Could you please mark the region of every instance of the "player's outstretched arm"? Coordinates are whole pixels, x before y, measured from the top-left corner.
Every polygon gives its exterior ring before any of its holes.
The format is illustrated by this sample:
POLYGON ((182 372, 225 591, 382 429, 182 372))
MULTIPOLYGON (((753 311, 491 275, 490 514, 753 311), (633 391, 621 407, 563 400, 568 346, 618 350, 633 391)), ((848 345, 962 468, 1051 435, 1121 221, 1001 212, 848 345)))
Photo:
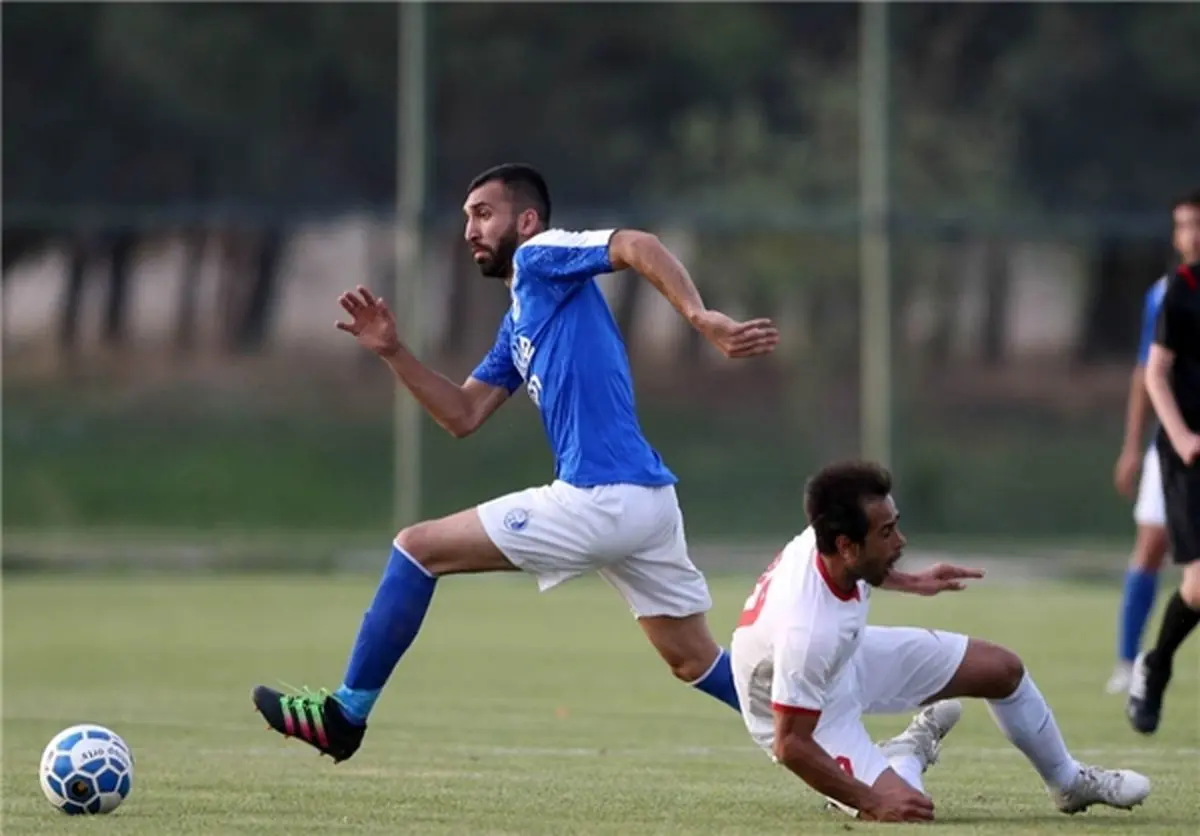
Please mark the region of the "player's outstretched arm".
POLYGON ((398 337, 394 317, 384 302, 361 286, 354 292, 343 294, 338 301, 352 318, 351 322, 337 322, 335 327, 353 335, 359 343, 381 357, 400 381, 439 424, 458 439, 471 434, 509 397, 509 390, 471 378, 461 386, 421 363, 403 344, 398 337))
POLYGON ((946 591, 960 591, 966 588, 966 580, 983 578, 986 573, 982 570, 966 568, 944 563, 938 563, 919 573, 905 573, 891 568, 881 587, 889 590, 925 596, 931 596, 946 591))
POLYGON ((933 818, 933 803, 929 798, 913 789, 908 793, 901 792, 893 797, 884 798, 871 787, 855 778, 840 766, 812 737, 820 715, 816 713, 781 712, 777 710, 775 714, 776 727, 774 753, 777 760, 817 792, 858 811, 864 819, 882 821, 904 821, 929 820, 933 818))
POLYGON ((654 234, 636 230, 617 230, 609 240, 609 259, 613 270, 632 269, 646 278, 675 308, 687 321, 729 358, 747 358, 771 353, 778 342, 778 331, 770 319, 763 318, 739 322, 718 311, 707 309, 686 268, 654 234))

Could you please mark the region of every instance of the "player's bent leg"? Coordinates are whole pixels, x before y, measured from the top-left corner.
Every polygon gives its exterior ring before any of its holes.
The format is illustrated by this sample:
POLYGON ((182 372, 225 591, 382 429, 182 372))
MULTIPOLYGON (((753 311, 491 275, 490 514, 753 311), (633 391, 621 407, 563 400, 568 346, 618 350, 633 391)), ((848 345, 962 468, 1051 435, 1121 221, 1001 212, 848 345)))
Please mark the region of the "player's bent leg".
POLYGON ((934 700, 962 697, 986 698, 993 719, 1010 742, 1026 756, 1046 785, 1059 809, 1067 813, 1079 812, 1099 803, 1127 810, 1145 800, 1151 789, 1147 778, 1131 771, 1102 769, 1081 764, 1071 756, 1052 711, 1018 656, 1010 650, 988 642, 970 638, 961 662, 950 681, 934 700))
POLYGON ((907 781, 917 789, 921 789, 920 777, 927 769, 938 761, 943 741, 962 717, 962 704, 957 700, 942 700, 928 706, 914 716, 905 730, 899 735, 880 744, 880 749, 887 758, 891 767, 907 780, 915 774, 916 779, 907 781))
POLYGON ((680 513, 673 491, 652 497, 663 505, 656 513, 666 520, 661 538, 651 540, 651 546, 634 555, 598 571, 625 599, 646 635, 675 677, 738 711, 740 707, 729 654, 714 639, 707 624, 707 615, 712 603, 706 580, 689 558, 680 513))
POLYGON ((712 637, 705 614, 697 613, 685 617, 657 616, 640 617, 638 621, 645 634, 676 678, 739 711, 740 707, 729 654, 712 637))
POLYGON ((368 717, 390 675, 421 629, 440 574, 514 570, 486 534, 475 509, 406 528, 397 535, 373 600, 363 616, 341 686, 332 694, 306 691, 290 695, 262 685, 254 688, 253 703, 272 729, 288 737, 296 737, 338 761, 351 757, 361 745, 368 717))
POLYGON ((1129 567, 1125 572, 1119 618, 1118 639, 1118 658, 1105 688, 1108 694, 1125 693, 1128 689, 1134 660, 1137 656, 1146 624, 1155 604, 1160 569, 1169 547, 1166 529, 1162 524, 1139 521, 1129 567))
MULTIPOLYGON (((921 762, 920 756, 911 751, 898 751, 889 756, 885 750, 873 743, 855 708, 845 712, 835 706, 826 722, 818 726, 813 738, 846 774, 881 791, 894 790, 901 785, 925 793, 922 776, 926 765, 921 762)), ((826 796, 827 806, 857 817, 860 811, 826 796)))
POLYGON ((1164 610, 1157 638, 1153 648, 1142 654, 1136 660, 1131 678, 1126 709, 1127 717, 1135 730, 1144 734, 1152 734, 1158 729, 1165 693, 1172 676, 1174 655, 1200 621, 1200 560, 1193 560, 1184 564, 1180 587, 1170 598, 1164 610))
POLYGON ((435 578, 446 575, 506 571, 518 571, 518 567, 509 560, 492 539, 485 527, 479 509, 464 510, 437 520, 421 522, 400 531, 394 544, 435 578))

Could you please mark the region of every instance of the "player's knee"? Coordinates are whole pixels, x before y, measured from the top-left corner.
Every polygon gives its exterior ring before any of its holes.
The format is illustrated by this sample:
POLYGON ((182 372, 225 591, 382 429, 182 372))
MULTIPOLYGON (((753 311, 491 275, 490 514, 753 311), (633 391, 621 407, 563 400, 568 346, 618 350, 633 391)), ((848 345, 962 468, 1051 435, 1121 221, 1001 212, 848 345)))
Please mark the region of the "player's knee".
POLYGON ((991 680, 997 694, 1000 698, 1009 696, 1016 691, 1025 675, 1025 670, 1023 662, 1015 652, 1003 647, 994 645, 990 648, 989 665, 991 669, 991 680))
POLYGON ((421 522, 402 529, 396 536, 394 540, 395 545, 408 554, 413 560, 432 572, 437 568, 433 565, 436 561, 436 546, 432 522, 421 522))
POLYGON ((1159 527, 1151 526, 1141 526, 1138 531, 1131 563, 1132 567, 1143 572, 1155 572, 1159 570, 1168 549, 1165 531, 1159 527))
POLYGON ((1196 561, 1186 566, 1183 573, 1180 586, 1180 596, 1187 606, 1195 610, 1200 610, 1200 561, 1196 561))
POLYGON ((666 660, 671 673, 679 680, 690 684, 702 679, 712 666, 712 658, 706 661, 696 656, 682 657, 676 660, 666 660))
POLYGON ((1004 699, 1016 691, 1025 675, 1025 668, 1019 656, 1007 648, 978 639, 971 639, 966 655, 961 664, 955 679, 955 695, 987 699, 1004 699))

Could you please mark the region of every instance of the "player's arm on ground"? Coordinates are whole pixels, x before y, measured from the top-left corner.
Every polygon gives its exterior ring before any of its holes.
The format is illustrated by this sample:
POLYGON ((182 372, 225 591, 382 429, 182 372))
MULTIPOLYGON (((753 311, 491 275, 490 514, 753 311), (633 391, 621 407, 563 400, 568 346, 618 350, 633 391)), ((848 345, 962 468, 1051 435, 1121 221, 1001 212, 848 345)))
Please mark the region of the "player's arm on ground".
POLYGON ((1172 278, 1169 283, 1158 315, 1154 342, 1150 349, 1146 369, 1146 387, 1160 422, 1169 439, 1183 460, 1190 464, 1195 455, 1196 437, 1183 418, 1170 383, 1171 372, 1184 330, 1188 327, 1187 312, 1181 308, 1179 296, 1182 282, 1177 278, 1172 278))
POLYGON ((874 801, 874 791, 870 786, 856 779, 817 743, 814 736, 830 685, 828 673, 836 652, 837 634, 811 625, 789 627, 783 632, 776 646, 772 690, 772 706, 775 726, 774 753, 775 759, 819 793, 858 810, 870 810, 874 801))

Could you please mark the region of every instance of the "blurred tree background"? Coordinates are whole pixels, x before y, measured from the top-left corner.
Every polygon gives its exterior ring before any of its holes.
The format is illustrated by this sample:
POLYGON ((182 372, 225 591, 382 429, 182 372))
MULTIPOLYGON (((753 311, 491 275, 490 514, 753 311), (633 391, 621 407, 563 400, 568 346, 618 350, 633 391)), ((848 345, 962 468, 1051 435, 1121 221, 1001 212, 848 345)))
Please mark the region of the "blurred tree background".
MULTIPOLYGON (((500 305, 461 264, 457 212, 465 184, 476 171, 502 160, 529 160, 547 171, 563 224, 637 223, 674 236, 713 303, 779 316, 796 336, 778 362, 749 370, 713 369, 690 342, 663 362, 645 292, 617 292, 613 306, 644 372, 651 424, 704 510, 706 534, 785 530, 795 520, 795 485, 810 464, 856 446, 858 253, 859 7, 853 4, 453 4, 429 6, 429 248, 449 263, 441 327, 429 351, 462 372, 489 338, 500 305), (719 486, 731 468, 762 488, 730 507, 719 486), (713 427, 736 437, 755 426, 760 437, 710 449, 713 427), (780 473, 779 444, 796 458, 780 473)), ((891 142, 895 287, 898 462, 923 529, 998 536, 1021 529, 1086 536, 1124 532, 1128 516, 1107 485, 1142 292, 1169 265, 1169 201, 1197 184, 1200 6, 1145 4, 904 4, 891 6, 891 142), (1012 351, 1020 249, 1048 243, 1078 256, 1080 324, 1052 364, 1012 351), (981 303, 964 303, 966 262, 981 264, 981 303), (965 339, 973 348, 956 360, 953 346, 965 339), (969 424, 977 435, 946 441, 969 424), (904 337, 921 320, 921 340, 904 337)), ((75 443, 43 422, 103 378, 99 403, 110 403, 115 369, 90 373, 80 325, 92 282, 105 288, 100 341, 111 348, 129 344, 139 256, 155 241, 178 240, 188 249, 171 338, 185 351, 197 341, 198 260, 215 238, 229 257, 219 310, 223 352, 269 357, 277 328, 288 248, 302 229, 354 217, 391 222, 397 187, 399 12, 388 4, 87 4, 3 5, 4 281, 51 251, 63 254, 52 339, 73 380, 69 397, 6 366, 5 452, 10 476, 5 525, 245 525, 254 512, 222 505, 215 486, 178 511, 141 498, 152 482, 106 504, 61 462, 79 457, 75 443)), ((387 462, 367 479, 345 469, 346 449, 324 446, 323 458, 294 463, 301 482, 327 477, 364 503, 290 492, 265 515, 278 525, 364 526, 386 518, 387 462)), ((545 456, 465 486, 456 474, 480 470, 483 442, 465 453, 431 438, 428 506, 438 512, 547 475, 545 456)), ((370 371, 374 412, 359 437, 386 446, 386 383, 370 371)), ((492 443, 512 451, 536 450, 535 429, 502 422, 492 443)), ((98 438, 116 435, 123 418, 82 431, 91 467, 106 470, 98 438)), ((295 446, 309 448, 324 430, 295 430, 295 446)), ((260 494, 278 489, 276 480, 246 477, 260 494)), ((265 389, 280 386, 277 372, 263 372, 265 389)), ((213 421, 197 395, 189 410, 213 421)), ((128 347, 116 369, 132 369, 128 347)), ((188 422, 174 413, 171 434, 188 422)))

